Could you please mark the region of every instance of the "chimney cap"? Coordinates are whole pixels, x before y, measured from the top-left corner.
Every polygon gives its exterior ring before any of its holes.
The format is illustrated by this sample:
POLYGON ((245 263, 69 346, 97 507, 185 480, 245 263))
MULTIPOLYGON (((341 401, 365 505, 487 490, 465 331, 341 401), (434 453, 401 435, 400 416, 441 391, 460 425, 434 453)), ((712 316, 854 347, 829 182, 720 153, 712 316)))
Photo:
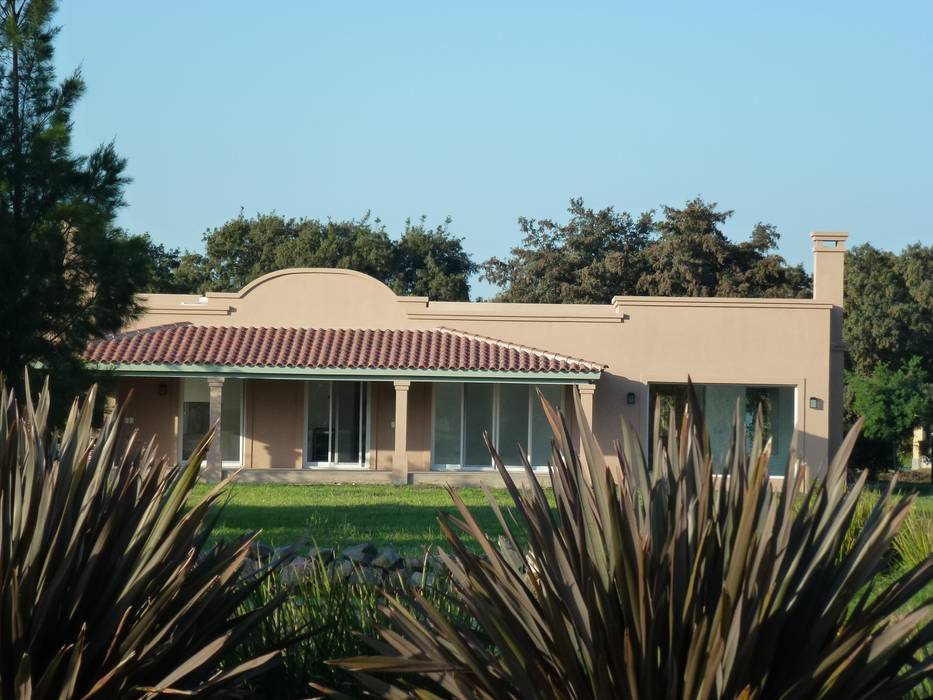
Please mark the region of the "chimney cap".
POLYGON ((811 232, 810 236, 813 243, 814 252, 845 252, 845 242, 848 237, 848 232, 842 232, 817 231, 819 232, 811 232))

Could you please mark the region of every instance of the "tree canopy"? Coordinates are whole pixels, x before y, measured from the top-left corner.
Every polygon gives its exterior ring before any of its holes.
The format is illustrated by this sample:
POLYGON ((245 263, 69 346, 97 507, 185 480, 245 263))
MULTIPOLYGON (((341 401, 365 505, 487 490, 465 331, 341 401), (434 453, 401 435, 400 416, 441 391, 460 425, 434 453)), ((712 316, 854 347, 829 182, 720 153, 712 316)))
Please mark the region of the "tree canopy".
POLYGON ((136 311, 134 293, 147 283, 147 241, 124 233, 115 226, 115 215, 123 200, 125 162, 112 144, 103 144, 88 155, 74 154, 71 143, 72 113, 86 86, 79 71, 57 83, 54 76, 53 42, 58 30, 52 24, 55 3, 45 0, 1 0, 0 5, 0 372, 18 379, 25 364, 38 363, 62 376, 74 379, 81 375, 80 352, 89 338, 117 330, 136 311))
POLYGON ((503 288, 497 299, 503 301, 561 303, 606 303, 615 295, 782 297, 806 296, 811 290, 811 279, 802 266, 790 266, 775 252, 780 235, 774 226, 758 223, 747 242, 733 243, 722 231, 721 227, 732 215, 732 211, 719 211, 717 204, 696 198, 682 208, 662 207, 662 218, 655 219, 655 212, 645 212, 637 216, 610 207, 597 211, 586 207, 580 198, 570 200, 568 223, 562 224, 551 220, 519 219, 524 238, 507 259, 490 258, 482 266, 484 278, 503 288))
POLYGON ((866 243, 848 250, 846 262, 844 333, 852 370, 866 375, 881 362, 893 367, 901 367, 913 357, 918 357, 922 367, 933 375, 933 246, 926 247, 918 243, 907 247, 899 254, 878 249, 866 243))
POLYGON ((847 390, 854 413, 864 419, 864 432, 867 437, 891 445, 894 462, 887 466, 897 466, 897 450, 906 448, 913 431, 918 426, 929 427, 933 422, 933 381, 923 366, 922 358, 915 356, 896 369, 882 362, 876 365, 866 374, 851 372, 847 374, 847 390))
POLYGON ((339 221, 284 217, 275 213, 263 214, 248 218, 241 215, 204 234, 205 254, 198 254, 161 250, 159 278, 169 277, 173 280, 157 291, 236 291, 263 274, 287 267, 326 267, 354 269, 381 280, 399 294, 426 295, 439 300, 465 300, 469 298, 469 278, 476 268, 460 239, 450 234, 448 221, 431 229, 423 218, 416 223, 407 221, 400 239, 393 240, 379 220, 372 220, 368 215, 356 220, 339 221))

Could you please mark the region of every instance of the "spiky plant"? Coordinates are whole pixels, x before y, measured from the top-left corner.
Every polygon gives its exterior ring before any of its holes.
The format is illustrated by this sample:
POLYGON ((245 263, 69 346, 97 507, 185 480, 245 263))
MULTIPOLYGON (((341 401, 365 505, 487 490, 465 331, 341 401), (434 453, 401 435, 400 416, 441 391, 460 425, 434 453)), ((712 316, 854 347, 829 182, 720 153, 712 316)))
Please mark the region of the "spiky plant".
POLYGON ((185 506, 211 435, 205 437, 186 465, 170 466, 157 459, 154 442, 140 446, 134 433, 125 447, 118 447, 121 412, 115 411, 96 434, 91 423, 97 388, 93 388, 83 402, 75 400, 62 433, 52 433, 47 424, 50 406, 47 381, 35 403, 30 395, 27 375, 25 401, 21 407, 4 383, 0 396, 0 697, 41 699, 153 697, 163 693, 231 696, 244 678, 264 670, 277 661, 277 652, 264 653, 225 669, 220 659, 266 614, 281 603, 278 597, 246 616, 235 611, 262 581, 263 573, 247 579, 239 575, 253 537, 208 549, 211 511, 224 489, 223 483, 190 510, 185 506))
POLYGON ((576 415, 583 427, 583 458, 575 451, 567 423, 552 406, 542 402, 555 437, 550 470, 557 510, 553 510, 526 459, 530 490, 520 491, 490 444, 495 463, 514 500, 517 523, 527 532, 528 548, 519 549, 513 529, 490 497, 509 544, 499 548, 487 537, 454 489, 450 492, 460 516, 440 516, 451 554, 441 553, 479 630, 450 621, 419 597, 417 615, 396 600, 387 612, 392 622, 375 645, 382 655, 344 659, 335 663, 357 672, 369 692, 389 698, 418 692, 421 697, 506 698, 730 698, 900 698, 933 671, 933 662, 921 652, 933 639, 930 587, 933 559, 928 558, 880 591, 871 584, 914 499, 890 501, 891 492, 879 498, 849 553, 840 553, 866 475, 846 489, 846 462, 859 429, 851 431, 824 475, 804 486, 793 462, 780 490, 767 477, 772 445, 763 443, 760 415, 748 450, 743 420, 735 420, 732 451, 718 478, 695 400, 677 424, 672 415, 668 440, 654 444, 651 469, 632 430, 626 427, 616 448, 618 464, 607 465, 576 401, 576 415), (375 672, 406 673, 405 680, 382 681, 375 672), (922 604, 910 610, 907 602, 925 588, 922 604), (466 545, 469 538, 480 542, 481 556, 466 545))

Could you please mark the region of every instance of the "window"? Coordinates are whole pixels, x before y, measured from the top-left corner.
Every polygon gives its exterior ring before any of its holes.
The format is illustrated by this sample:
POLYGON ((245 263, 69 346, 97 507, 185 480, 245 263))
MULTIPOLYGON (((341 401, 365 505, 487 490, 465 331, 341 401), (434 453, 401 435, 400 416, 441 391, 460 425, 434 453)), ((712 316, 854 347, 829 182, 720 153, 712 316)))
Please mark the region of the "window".
POLYGON ((308 381, 306 385, 306 430, 305 463, 312 466, 330 466, 363 467, 366 463, 368 385, 361 382, 337 381, 308 381))
MULTIPOLYGON (((796 386, 755 386, 720 384, 694 384, 709 436, 714 464, 718 468, 725 462, 732 442, 734 416, 737 409, 741 411, 750 447, 757 410, 761 406, 765 440, 772 438, 772 455, 769 464, 769 474, 773 476, 785 476, 796 419, 796 386)), ((682 384, 652 384, 650 388, 649 424, 653 433, 653 413, 656 401, 661 400, 660 433, 663 440, 668 434, 670 409, 674 409, 679 421, 687 401, 687 386, 682 384)), ((652 434, 650 445, 654 442, 652 434)))
POLYGON ((549 385, 462 383, 436 383, 434 387, 433 462, 435 469, 490 469, 494 467, 483 435, 487 431, 507 467, 522 467, 520 447, 527 452, 530 445, 530 459, 534 467, 547 466, 550 456, 552 435, 535 389, 540 389, 547 400, 558 407, 562 407, 563 385, 549 385))
MULTIPOLYGON (((211 426, 210 417, 210 392, 207 379, 183 379, 181 434, 181 459, 187 460, 211 426)), ((221 411, 221 458, 223 463, 233 465, 242 465, 242 453, 243 381, 238 379, 225 379, 222 392, 221 411)))

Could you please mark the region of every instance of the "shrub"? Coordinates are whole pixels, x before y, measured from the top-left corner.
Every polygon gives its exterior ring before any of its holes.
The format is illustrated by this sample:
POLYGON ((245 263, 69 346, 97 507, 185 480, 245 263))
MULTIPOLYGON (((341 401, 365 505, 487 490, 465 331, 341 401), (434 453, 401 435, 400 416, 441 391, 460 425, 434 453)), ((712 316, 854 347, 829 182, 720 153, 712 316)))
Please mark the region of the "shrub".
MULTIPOLYGON (((371 637, 388 622, 382 610, 386 602, 386 590, 398 592, 406 590, 408 583, 396 572, 390 575, 384 587, 368 582, 355 567, 348 576, 336 575, 323 558, 311 558, 298 574, 287 575, 287 570, 268 577, 245 603, 243 612, 261 608, 280 595, 287 595, 284 603, 263 619, 251 641, 235 650, 232 660, 256 654, 267 648, 285 648, 282 666, 259 679, 253 691, 266 697, 285 698, 307 697, 310 682, 352 693, 357 686, 351 675, 324 662, 335 657, 362 654, 367 651, 366 637, 371 637)), ((460 612, 458 602, 449 587, 449 576, 428 576, 426 562, 421 577, 431 583, 420 589, 421 593, 448 616, 456 618, 460 612)))
POLYGON ((97 388, 92 389, 82 404, 75 399, 62 434, 52 434, 47 424, 50 407, 47 381, 34 404, 26 377, 26 400, 21 407, 4 384, 0 393, 0 648, 0 698, 85 698, 148 697, 164 692, 230 697, 245 679, 278 661, 278 652, 265 649, 235 665, 222 666, 221 658, 282 602, 275 596, 248 614, 237 614, 242 603, 262 582, 268 571, 246 578, 239 576, 253 536, 208 549, 212 509, 225 488, 223 483, 188 511, 185 506, 211 435, 205 437, 186 465, 168 466, 157 457, 153 441, 141 446, 135 434, 120 448, 120 410, 107 417, 96 437, 91 424, 97 388))
POLYGON ((915 512, 907 519, 895 538, 893 544, 903 568, 911 568, 915 567, 933 555, 933 513, 915 512))
MULTIPOLYGON (((722 468, 725 478, 715 478, 709 442, 695 401, 691 401, 677 429, 673 415, 667 442, 652 445, 653 467, 650 471, 635 434, 626 426, 617 449, 618 465, 605 463, 592 433, 584 428, 582 456, 576 451, 565 419, 543 401, 554 436, 550 473, 558 508, 554 514, 526 459, 530 490, 520 492, 490 443, 493 458, 513 497, 518 521, 528 530, 528 549, 496 547, 452 489, 459 516, 440 516, 452 556, 443 555, 465 607, 476 620, 479 631, 449 620, 420 595, 413 598, 421 616, 412 615, 401 601, 392 601, 386 612, 392 624, 374 644, 380 655, 342 659, 337 665, 358 672, 367 691, 387 698, 417 692, 476 698, 900 698, 933 671, 933 662, 921 652, 933 639, 933 604, 928 596, 915 610, 904 607, 933 577, 933 559, 928 557, 878 593, 871 585, 914 499, 910 497, 891 503, 891 490, 878 499, 848 554, 839 554, 867 477, 846 488, 846 462, 859 428, 852 430, 823 476, 806 485, 792 462, 781 491, 774 490, 767 476, 771 445, 762 441, 760 413, 748 448, 742 417, 736 417, 732 451, 722 468), (483 556, 475 555, 463 541, 473 536, 482 544, 483 556), (388 681, 374 672, 408 673, 388 681)), ((511 528, 500 512, 501 523, 511 539, 511 528)), ((577 399, 577 420, 586 425, 577 399)))

